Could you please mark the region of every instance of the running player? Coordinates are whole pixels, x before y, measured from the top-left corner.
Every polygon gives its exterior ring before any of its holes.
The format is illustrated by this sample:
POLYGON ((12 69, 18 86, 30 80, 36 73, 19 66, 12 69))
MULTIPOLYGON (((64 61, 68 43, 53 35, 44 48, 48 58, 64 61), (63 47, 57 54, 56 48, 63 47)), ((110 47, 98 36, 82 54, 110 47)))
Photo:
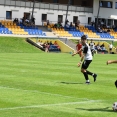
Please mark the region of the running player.
MULTIPOLYGON (((87 38, 84 34, 81 38, 82 48, 83 53, 81 57, 81 61, 78 63, 78 67, 80 67, 81 65, 81 63, 82 63, 81 71, 83 73, 86 80, 86 84, 90 84, 90 83, 88 75, 89 75, 93 76, 94 80, 95 83, 97 76, 97 74, 91 72, 87 70, 87 69, 92 61, 92 56, 91 51, 89 45, 86 43, 87 39, 87 38), (83 63, 81 62, 84 61, 83 62, 83 63)), ((75 55, 79 52, 77 52, 73 54, 71 55, 73 56, 75 55)))
MULTIPOLYGON (((108 64, 117 63, 117 60, 108 60, 107 62, 107 66, 108 64)), ((116 89, 117 87, 117 81, 116 79, 115 83, 116 89)))
POLYGON ((91 50, 92 56, 94 56, 95 48, 95 44, 91 38, 91 42, 89 44, 91 50))
POLYGON ((76 50, 80 52, 78 53, 81 58, 82 55, 82 51, 80 51, 82 47, 82 45, 80 41, 81 40, 78 40, 78 44, 76 46, 76 50))

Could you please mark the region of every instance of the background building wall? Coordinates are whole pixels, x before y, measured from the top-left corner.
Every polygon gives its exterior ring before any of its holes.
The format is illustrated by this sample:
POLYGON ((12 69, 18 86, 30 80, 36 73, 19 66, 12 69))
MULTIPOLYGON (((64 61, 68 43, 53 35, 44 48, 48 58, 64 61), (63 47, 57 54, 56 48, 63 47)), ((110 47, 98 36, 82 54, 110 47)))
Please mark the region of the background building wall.
MULTIPOLYGON (((63 25, 65 20, 66 15, 66 11, 49 10, 47 9, 35 9, 34 12, 34 16, 36 20, 36 22, 35 20, 36 25, 42 25, 42 14, 47 14, 47 20, 52 21, 50 22, 56 23, 58 20, 58 15, 63 15, 63 25)), ((24 14, 24 12, 30 13, 31 15, 32 11, 32 8, 15 7, 9 6, 0 6, 1 11, 0 14, 0 20, 2 20, 6 18, 6 11, 12 11, 12 16, 13 20, 15 18, 23 18, 24 14)), ((73 22, 73 16, 78 16, 79 21, 80 19, 81 24, 87 24, 88 22, 88 17, 92 17, 92 13, 75 12, 74 12, 68 12, 68 18, 66 18, 70 21, 68 22, 73 22)))
MULTIPOLYGON (((104 8, 100 7, 99 19, 100 18, 104 18, 109 19, 111 15, 117 15, 117 9, 115 9, 115 2, 117 2, 117 0, 109 0, 107 1, 112 1, 113 3, 113 8, 104 8)), ((94 18, 97 17, 98 10, 99 4, 99 0, 94 0, 93 9, 93 14, 94 18)), ((104 0, 102 1, 106 1, 108 0, 104 0)))

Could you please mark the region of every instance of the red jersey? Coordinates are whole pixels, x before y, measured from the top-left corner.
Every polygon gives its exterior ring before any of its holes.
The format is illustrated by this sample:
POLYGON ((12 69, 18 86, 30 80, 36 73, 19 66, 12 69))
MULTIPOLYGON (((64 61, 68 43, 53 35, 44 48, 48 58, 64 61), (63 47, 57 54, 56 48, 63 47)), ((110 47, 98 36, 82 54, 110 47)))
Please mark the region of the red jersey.
POLYGON ((81 45, 80 43, 76 45, 76 46, 78 52, 82 47, 82 43, 81 45))

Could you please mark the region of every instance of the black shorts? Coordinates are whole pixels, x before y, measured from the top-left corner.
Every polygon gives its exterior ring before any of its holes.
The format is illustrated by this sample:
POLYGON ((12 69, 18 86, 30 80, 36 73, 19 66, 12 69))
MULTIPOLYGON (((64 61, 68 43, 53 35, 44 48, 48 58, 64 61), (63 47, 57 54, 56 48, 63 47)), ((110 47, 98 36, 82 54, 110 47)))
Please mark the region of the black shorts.
POLYGON ((93 60, 84 60, 83 64, 82 62, 82 67, 80 68, 87 69, 90 64, 92 61, 93 60))
POLYGON ((91 49, 91 52, 94 52, 94 49, 91 49))

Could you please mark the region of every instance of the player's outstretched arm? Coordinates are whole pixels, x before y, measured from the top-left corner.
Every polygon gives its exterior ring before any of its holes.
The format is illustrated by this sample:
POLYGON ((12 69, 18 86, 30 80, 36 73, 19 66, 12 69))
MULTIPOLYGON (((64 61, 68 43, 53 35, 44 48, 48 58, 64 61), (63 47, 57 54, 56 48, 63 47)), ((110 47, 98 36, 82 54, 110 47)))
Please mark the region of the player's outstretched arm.
POLYGON ((108 64, 117 63, 117 60, 108 60, 107 62, 107 66, 108 64))
POLYGON ((81 49, 75 53, 72 54, 72 56, 76 55, 77 54, 81 51, 83 50, 81 49))

